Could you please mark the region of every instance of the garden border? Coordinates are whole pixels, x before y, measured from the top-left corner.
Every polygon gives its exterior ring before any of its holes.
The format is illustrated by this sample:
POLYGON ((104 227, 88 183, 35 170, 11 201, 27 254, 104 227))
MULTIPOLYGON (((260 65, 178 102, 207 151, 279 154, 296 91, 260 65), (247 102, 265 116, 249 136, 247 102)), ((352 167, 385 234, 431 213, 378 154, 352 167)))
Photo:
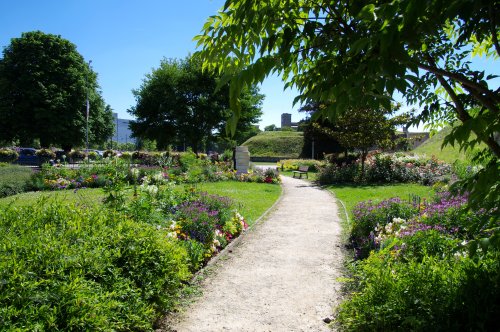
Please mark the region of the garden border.
POLYGON ((270 214, 272 210, 274 210, 279 202, 283 199, 284 193, 283 187, 280 182, 281 191, 280 195, 277 200, 273 204, 273 205, 266 210, 258 219, 235 239, 232 241, 225 247, 215 256, 210 259, 205 266, 195 273, 194 274, 190 281, 194 281, 197 277, 204 274, 207 269, 215 265, 223 256, 227 256, 227 252, 235 246, 240 242, 247 232, 251 231, 254 227, 263 222, 264 219, 270 214))

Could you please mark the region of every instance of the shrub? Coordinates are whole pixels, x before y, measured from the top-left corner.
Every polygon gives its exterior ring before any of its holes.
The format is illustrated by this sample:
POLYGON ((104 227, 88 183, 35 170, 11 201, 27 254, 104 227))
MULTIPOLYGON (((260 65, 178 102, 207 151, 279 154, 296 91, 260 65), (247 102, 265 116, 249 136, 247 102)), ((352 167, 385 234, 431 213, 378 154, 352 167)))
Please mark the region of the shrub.
POLYGON ((93 151, 89 151, 88 154, 88 159, 91 160, 96 160, 100 158, 100 156, 97 152, 93 151))
POLYGON ((38 156, 40 160, 40 164, 46 163, 47 162, 56 158, 56 154, 52 151, 49 149, 41 149, 36 151, 36 156, 38 156))
POLYGON ((198 164, 198 159, 195 153, 189 148, 186 152, 180 153, 179 160, 179 164, 183 172, 185 172, 191 168, 195 165, 198 164))
POLYGON ((354 274, 358 291, 340 305, 337 319, 342 331, 423 331, 427 330, 438 331, 490 331, 498 329, 497 313, 500 309, 498 299, 500 295, 500 255, 496 252, 491 252, 479 263, 470 258, 448 256, 443 259, 437 256, 426 255, 420 260, 411 260, 403 262, 392 259, 390 250, 370 256, 366 261, 359 263, 354 274))
POLYGON ((287 160, 282 160, 278 161, 277 165, 282 171, 286 171, 297 170, 301 166, 308 166, 308 171, 313 172, 317 172, 324 164, 324 162, 312 159, 285 159, 287 160))
POLYGON ((132 153, 128 152, 125 151, 124 153, 123 151, 119 158, 127 161, 131 161, 132 159, 132 153))
POLYGON ((9 208, 0 212, 0 258, 0 311, 4 330, 150 330, 157 315, 172 308, 174 299, 181 285, 189 276, 186 264, 186 251, 173 240, 168 239, 166 231, 148 225, 136 223, 121 215, 103 210, 86 210, 74 206, 70 207, 57 203, 43 204, 39 202, 33 206, 21 208, 9 208))
POLYGON ((318 176, 318 180, 320 184, 325 184, 348 183, 354 183, 358 181, 359 173, 359 164, 346 164, 340 166, 334 163, 331 163, 320 169, 320 172, 318 176))
POLYGON ((162 154, 158 153, 141 151, 134 151, 132 154, 132 158, 135 163, 149 166, 158 165, 158 161, 162 154))
POLYGON ((352 163, 341 163, 336 162, 328 164, 326 167, 321 168, 318 178, 321 184, 344 183, 383 183, 418 182, 427 185, 432 185, 435 181, 449 180, 451 173, 451 166, 438 161, 434 158, 430 159, 424 159, 418 156, 402 156, 398 154, 390 154, 372 153, 367 159, 365 163, 365 176, 361 177, 361 163, 359 159, 352 163))
POLYGON ((84 151, 80 150, 74 150, 69 153, 70 158, 75 162, 82 161, 85 159, 86 155, 84 151))
POLYGON ((105 158, 109 158, 113 157, 117 155, 116 151, 112 150, 106 150, 105 152, 104 150, 103 157, 105 158))
POLYGON ((17 160, 18 156, 18 154, 15 150, 7 148, 1 148, 0 151, 0 163, 11 163, 17 160))

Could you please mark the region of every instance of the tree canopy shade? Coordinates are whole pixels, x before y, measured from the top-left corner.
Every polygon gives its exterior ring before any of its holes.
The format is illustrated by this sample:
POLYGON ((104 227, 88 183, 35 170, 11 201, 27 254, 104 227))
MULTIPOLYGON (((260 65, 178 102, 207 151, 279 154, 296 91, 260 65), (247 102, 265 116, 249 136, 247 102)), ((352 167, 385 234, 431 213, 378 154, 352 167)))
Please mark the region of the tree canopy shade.
MULTIPOLYGON (((135 137, 152 139, 156 140, 159 148, 164 148, 169 145, 189 145, 196 152, 218 136, 225 136, 224 125, 231 115, 229 104, 228 86, 226 85, 217 90, 218 76, 202 71, 202 66, 199 59, 188 57, 182 60, 170 59, 161 61, 160 66, 147 75, 139 89, 133 91, 136 101, 136 105, 130 109, 129 113, 135 116, 137 120, 131 122, 131 128, 135 137)), ((242 110, 237 132, 241 135, 252 130, 252 126, 258 121, 261 114, 261 105, 263 97, 255 86, 242 90, 241 97, 242 110)))
MULTIPOLYGON (((495 74, 471 69, 467 58, 471 53, 484 55, 493 61, 500 55, 499 33, 500 1, 496 0, 370 0, 366 1, 348 0, 333 1, 319 0, 281 1, 227 0, 222 10, 208 19, 197 39, 201 50, 198 55, 204 59, 204 68, 223 72, 227 80, 231 80, 232 104, 237 115, 237 91, 246 84, 261 81, 270 73, 275 72, 282 74, 287 86, 294 86, 300 92, 295 101, 303 102, 314 101, 331 105, 321 113, 330 118, 353 109, 366 108, 371 109, 390 108, 391 99, 395 92, 400 92, 409 104, 418 104, 422 109, 419 120, 436 123, 460 120, 463 124, 455 128, 448 140, 450 144, 459 143, 463 149, 474 147, 480 140, 488 146, 487 154, 494 157, 489 171, 499 173, 500 143, 493 138, 500 129, 499 91, 488 84, 495 74), (471 132, 477 134, 477 139, 472 139, 471 132)), ((482 203, 485 191, 476 189, 485 185, 479 178, 472 183, 471 199, 482 203)), ((489 187, 488 199, 494 204, 500 203, 500 185, 489 187)), ((486 175, 486 169, 477 176, 486 175)))
POLYGON ((3 51, 3 57, 0 61, 0 140, 18 140, 21 145, 29 147, 35 139, 39 139, 42 146, 59 145, 66 149, 84 145, 86 128, 86 100, 88 92, 90 106, 89 129, 89 142, 96 144, 102 143, 113 134, 113 123, 111 109, 106 107, 98 89, 97 76, 76 49, 75 45, 59 36, 44 33, 40 31, 24 32, 20 38, 13 38, 8 46, 3 51))

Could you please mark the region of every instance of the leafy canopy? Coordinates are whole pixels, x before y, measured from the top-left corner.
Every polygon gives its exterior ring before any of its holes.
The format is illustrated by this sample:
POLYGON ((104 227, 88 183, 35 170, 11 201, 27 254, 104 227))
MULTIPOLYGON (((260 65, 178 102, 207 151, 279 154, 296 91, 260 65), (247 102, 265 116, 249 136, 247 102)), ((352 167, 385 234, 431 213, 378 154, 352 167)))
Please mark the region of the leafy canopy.
MULTIPOLYGON (((224 125, 231 115, 229 107, 228 85, 216 90, 219 79, 217 75, 202 71, 202 65, 199 59, 188 57, 184 59, 165 59, 161 61, 160 66, 147 75, 139 89, 133 91, 137 104, 128 111, 138 119, 131 122, 131 128, 135 137, 151 139, 156 140, 159 148, 164 148, 169 145, 182 145, 186 143, 196 152, 218 136, 225 136, 224 125)), ((241 135, 252 130, 253 124, 257 122, 261 114, 261 104, 263 97, 254 85, 241 93, 241 104, 243 110, 237 132, 241 135)))
POLYGON ((89 131, 89 141, 98 145, 112 135, 113 125, 111 109, 106 107, 98 89, 97 76, 76 49, 75 45, 59 36, 44 33, 40 31, 24 32, 20 38, 13 38, 8 46, 3 49, 3 57, 0 61, 0 140, 18 140, 21 145, 31 145, 34 139, 39 139, 42 146, 58 145, 68 148, 72 146, 82 146, 85 141, 86 115, 86 97, 88 92, 90 104, 89 131))
POLYGON ((201 50, 198 54, 204 61, 204 68, 224 73, 225 80, 231 82, 231 107, 238 116, 238 91, 247 84, 261 81, 268 75, 275 72, 281 74, 287 87, 294 86, 299 92, 295 102, 317 102, 330 105, 321 112, 325 116, 331 118, 354 109, 390 109, 392 98, 396 92, 400 93, 408 104, 416 104, 423 109, 418 120, 439 124, 460 120, 462 125, 456 127, 446 142, 450 144, 458 144, 464 149, 474 148, 478 142, 484 142, 488 148, 482 154, 490 163, 469 185, 472 202, 484 203, 481 198, 486 192, 491 207, 500 204, 500 179, 499 170, 500 145, 494 134, 500 132, 499 92, 490 83, 494 77, 483 70, 472 70, 467 58, 472 54, 480 54, 495 62, 500 54, 499 34, 500 2, 488 0, 426 0, 313 1, 307 0, 288 1, 276 0, 261 1, 243 0, 227 0, 221 11, 207 20, 200 35, 196 37, 201 50), (489 174, 495 174, 493 183, 489 174))

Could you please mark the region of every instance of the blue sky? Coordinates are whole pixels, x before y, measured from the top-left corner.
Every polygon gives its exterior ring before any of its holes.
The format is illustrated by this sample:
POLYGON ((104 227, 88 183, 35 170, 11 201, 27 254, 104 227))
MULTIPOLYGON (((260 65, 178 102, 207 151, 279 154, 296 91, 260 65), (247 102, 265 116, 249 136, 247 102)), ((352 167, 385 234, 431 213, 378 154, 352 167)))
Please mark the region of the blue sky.
MULTIPOLYGON (((20 37, 21 33, 36 30, 59 35, 75 44, 79 53, 87 60, 92 60, 92 68, 97 72, 104 99, 121 118, 132 118, 126 111, 136 103, 130 90, 139 88, 145 75, 158 66, 162 58, 182 58, 195 51, 196 43, 191 39, 200 32, 207 17, 214 14, 223 6, 224 0, 186 0, 176 1, 154 0, 135 1, 117 0, 88 0, 84 1, 68 0, 13 0, 0 2, 0 47, 6 47, 10 42, 11 38, 20 37)), ((285 112, 292 113, 292 120, 297 121, 304 116, 291 108, 295 95, 293 91, 283 91, 283 84, 277 76, 266 80, 261 87, 261 92, 266 95, 263 107, 261 129, 270 124, 280 125, 280 115, 285 112)))
MULTIPOLYGON (((93 69, 98 73, 104 99, 122 118, 132 118, 126 111, 136 103, 130 90, 139 88, 145 75, 158 66, 162 58, 182 58, 195 51, 195 42, 191 39, 199 33, 207 17, 214 14, 222 7, 224 0, 183 0, 179 1, 167 0, 84 0, 5 0, 0 2, 0 47, 8 46, 11 38, 20 37, 22 32, 38 30, 59 35, 77 45, 77 49, 87 61, 92 60, 93 69)), ((261 91, 266 97, 263 106, 263 115, 260 124, 261 129, 270 124, 280 125, 280 115, 285 112, 292 113, 292 121, 298 121, 303 117, 292 104, 296 91, 283 90, 283 84, 278 77, 271 77, 262 84, 261 91)), ((480 59, 474 59, 474 67, 481 70, 486 68, 489 74, 499 74, 499 63, 480 59)), ((493 84, 495 88, 500 84, 498 78, 493 84)))

